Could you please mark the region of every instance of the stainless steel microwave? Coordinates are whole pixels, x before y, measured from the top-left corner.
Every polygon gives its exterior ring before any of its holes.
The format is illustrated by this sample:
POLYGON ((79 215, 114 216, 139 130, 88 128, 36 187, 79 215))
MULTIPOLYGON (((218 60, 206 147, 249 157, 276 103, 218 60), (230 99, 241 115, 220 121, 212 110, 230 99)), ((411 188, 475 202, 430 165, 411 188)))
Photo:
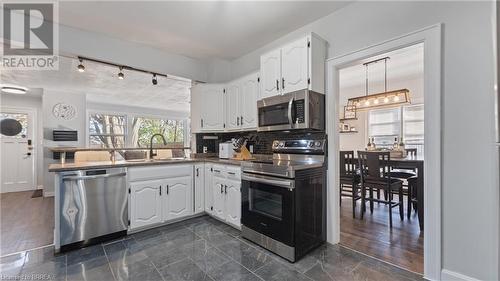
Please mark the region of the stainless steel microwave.
POLYGON ((294 130, 299 129, 325 130, 325 96, 319 93, 307 90, 298 91, 282 95, 270 97, 262 99, 257 102, 258 112, 258 131, 294 130))

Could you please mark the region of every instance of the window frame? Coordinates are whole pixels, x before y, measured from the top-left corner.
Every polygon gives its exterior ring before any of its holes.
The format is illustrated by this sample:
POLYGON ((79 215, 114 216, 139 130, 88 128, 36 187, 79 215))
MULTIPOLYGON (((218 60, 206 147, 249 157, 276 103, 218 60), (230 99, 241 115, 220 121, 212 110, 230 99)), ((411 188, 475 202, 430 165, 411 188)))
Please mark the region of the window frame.
MULTIPOLYGON (((420 104, 401 105, 396 108, 386 108, 369 110, 367 113, 366 122, 367 122, 366 127, 366 135, 369 138, 376 137, 374 138, 381 137, 390 137, 392 136, 400 138, 402 134, 404 140, 406 139, 406 135, 405 131, 407 122, 424 122, 424 119, 412 120, 405 120, 405 108, 418 107, 422 107, 422 109, 425 113, 425 107, 424 103, 418 103, 420 104), (389 110, 387 109, 397 110, 399 115, 399 121, 378 123, 375 125, 386 124, 392 124, 394 125, 399 123, 399 135, 371 135, 372 127, 370 123, 370 116, 371 112, 389 110)), ((425 143, 423 140, 422 143, 416 145, 420 145, 425 150, 425 143)))
POLYGON ((130 142, 132 142, 130 135, 130 133, 132 130, 133 119, 137 117, 138 118, 160 119, 171 120, 181 120, 184 124, 184 138, 183 142, 185 147, 189 147, 190 143, 190 121, 189 116, 185 117, 170 117, 166 115, 145 114, 141 114, 132 112, 116 111, 102 110, 96 110, 90 109, 86 111, 86 129, 85 134, 86 136, 85 141, 86 147, 90 147, 90 137, 94 134, 90 134, 90 116, 93 114, 114 115, 117 116, 125 116, 126 122, 124 139, 126 148, 136 148, 136 146, 130 142))

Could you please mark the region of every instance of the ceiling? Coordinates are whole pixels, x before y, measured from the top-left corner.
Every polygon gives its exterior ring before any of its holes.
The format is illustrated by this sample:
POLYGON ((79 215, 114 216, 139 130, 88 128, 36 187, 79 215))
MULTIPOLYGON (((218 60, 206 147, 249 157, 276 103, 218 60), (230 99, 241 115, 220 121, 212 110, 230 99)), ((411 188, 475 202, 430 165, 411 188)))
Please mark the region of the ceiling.
POLYGON ((86 71, 82 73, 77 71, 78 60, 60 56, 59 71, 35 71, 31 70, 23 71, 2 70, 0 78, 1 83, 20 85, 29 88, 42 88, 46 91, 56 91, 71 94, 79 93, 87 95, 87 101, 91 102, 151 108, 174 112, 185 113, 189 112, 191 80, 175 77, 170 78, 158 77, 158 85, 152 85, 152 75, 144 73, 124 70, 125 79, 121 80, 117 79, 118 68, 91 62, 84 62, 86 71))
POLYGON ((352 0, 346 1, 183 1, 131 1, 127 2, 105 1, 73 1, 59 2, 59 22, 64 25, 98 33, 150 46, 168 52, 179 54, 198 59, 221 59, 232 60, 250 52, 304 25, 329 14, 349 4, 352 0))

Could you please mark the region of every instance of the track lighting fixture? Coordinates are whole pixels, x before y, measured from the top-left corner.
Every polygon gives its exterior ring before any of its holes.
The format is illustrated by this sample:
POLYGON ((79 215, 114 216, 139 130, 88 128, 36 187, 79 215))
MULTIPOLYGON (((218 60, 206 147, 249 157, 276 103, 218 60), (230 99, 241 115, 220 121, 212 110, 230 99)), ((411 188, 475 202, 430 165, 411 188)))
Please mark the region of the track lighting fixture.
POLYGON ((120 66, 120 68, 119 66, 120 72, 118 74, 118 79, 123 80, 124 79, 124 75, 122 71, 123 69, 124 68, 120 66))
POLYGON ((79 63, 80 62, 78 66, 78 71, 80 72, 84 72, 85 70, 85 66, 83 64, 83 60, 81 59, 79 59, 79 63))
POLYGON ((152 83, 153 85, 157 85, 158 81, 157 80, 156 74, 153 74, 152 83))

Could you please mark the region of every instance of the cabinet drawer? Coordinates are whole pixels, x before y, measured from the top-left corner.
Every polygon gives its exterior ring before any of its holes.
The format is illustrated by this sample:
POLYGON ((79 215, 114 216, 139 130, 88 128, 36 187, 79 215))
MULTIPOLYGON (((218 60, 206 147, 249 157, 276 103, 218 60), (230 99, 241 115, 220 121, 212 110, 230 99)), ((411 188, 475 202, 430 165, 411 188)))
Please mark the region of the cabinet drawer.
POLYGON ((193 171, 192 165, 190 164, 173 165, 169 164, 167 165, 149 166, 128 168, 128 173, 129 181, 133 181, 151 179, 157 179, 174 177, 191 176, 193 171))

